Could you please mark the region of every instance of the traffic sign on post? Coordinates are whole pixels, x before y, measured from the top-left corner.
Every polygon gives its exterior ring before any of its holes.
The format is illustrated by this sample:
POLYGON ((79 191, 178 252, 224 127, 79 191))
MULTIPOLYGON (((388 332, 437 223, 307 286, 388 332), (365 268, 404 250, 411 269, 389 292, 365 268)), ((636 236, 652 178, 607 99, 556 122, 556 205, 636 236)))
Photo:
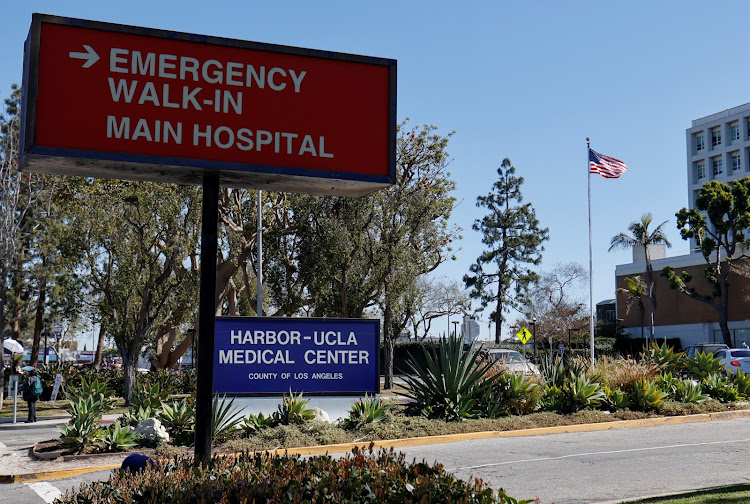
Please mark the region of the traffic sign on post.
POLYGON ((531 339, 532 335, 528 329, 524 326, 519 331, 516 335, 521 342, 524 345, 531 339))
POLYGON ((396 60, 297 48, 34 14, 25 50, 22 150, 22 166, 24 170, 69 175, 199 184, 207 171, 218 175, 221 185, 307 193, 359 196, 389 185, 395 180, 396 60))

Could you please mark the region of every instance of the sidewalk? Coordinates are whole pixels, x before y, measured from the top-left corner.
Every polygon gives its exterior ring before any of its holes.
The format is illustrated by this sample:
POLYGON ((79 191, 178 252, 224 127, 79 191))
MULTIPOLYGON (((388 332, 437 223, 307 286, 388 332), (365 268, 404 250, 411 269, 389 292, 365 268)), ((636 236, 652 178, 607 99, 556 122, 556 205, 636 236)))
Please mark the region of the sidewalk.
MULTIPOLYGON (((67 424, 70 419, 69 415, 63 415, 39 417, 37 422, 29 424, 25 423, 26 415, 24 414, 22 418, 19 414, 16 424, 12 424, 13 418, 0 418, 0 433, 6 430, 11 430, 42 429, 67 424)), ((102 425, 108 425, 113 423, 119 418, 120 414, 107 414, 102 416, 102 425)), ((0 442, 2 440, 0 434, 0 442)))

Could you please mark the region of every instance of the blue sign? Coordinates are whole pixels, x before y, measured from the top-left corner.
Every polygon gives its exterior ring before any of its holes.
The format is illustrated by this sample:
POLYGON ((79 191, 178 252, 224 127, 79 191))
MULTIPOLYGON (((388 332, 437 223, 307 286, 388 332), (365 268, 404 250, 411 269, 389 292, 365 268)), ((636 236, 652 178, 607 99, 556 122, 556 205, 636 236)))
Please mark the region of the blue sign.
POLYGON ((363 319, 216 317, 214 355, 214 392, 238 395, 280 395, 291 391, 296 393, 341 395, 379 392, 379 321, 363 319))

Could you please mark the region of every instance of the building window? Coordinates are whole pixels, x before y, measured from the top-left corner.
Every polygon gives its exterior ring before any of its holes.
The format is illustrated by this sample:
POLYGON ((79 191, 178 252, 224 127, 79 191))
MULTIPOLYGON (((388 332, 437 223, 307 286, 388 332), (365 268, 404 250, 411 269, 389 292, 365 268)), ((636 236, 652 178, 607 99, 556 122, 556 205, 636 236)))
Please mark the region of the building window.
POLYGON ((696 162, 696 176, 698 180, 705 178, 706 175, 705 170, 705 162, 701 160, 696 162))
POLYGON ((723 167, 722 160, 720 156, 716 156, 718 157, 712 158, 712 162, 713 174, 715 176, 723 173, 723 167))
POLYGON ((730 154, 731 158, 731 162, 732 170, 733 172, 738 171, 741 169, 740 157, 740 153, 738 152, 734 152, 730 154))
POLYGON ((737 122, 733 122, 735 123, 730 124, 730 142, 732 141, 739 140, 740 138, 740 132, 739 123, 737 122))
MULTIPOLYGON (((695 136, 696 151, 700 151, 704 149, 705 146, 703 133, 700 133, 695 136)), ((750 121, 750 117, 748 120, 750 121)))
POLYGON ((722 141, 721 136, 721 129, 722 128, 719 127, 712 129, 711 134, 712 132, 712 146, 715 147, 721 145, 722 141))

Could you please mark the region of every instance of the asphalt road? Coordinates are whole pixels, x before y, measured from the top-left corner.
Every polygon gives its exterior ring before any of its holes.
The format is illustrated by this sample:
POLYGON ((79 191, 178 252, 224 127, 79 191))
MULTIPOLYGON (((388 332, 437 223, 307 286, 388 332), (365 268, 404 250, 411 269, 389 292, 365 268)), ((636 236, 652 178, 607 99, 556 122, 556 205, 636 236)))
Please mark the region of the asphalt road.
POLYGON ((582 433, 569 433, 520 438, 496 438, 402 449, 409 459, 439 461, 450 471, 465 479, 472 475, 481 478, 495 488, 504 488, 509 495, 518 498, 541 498, 541 502, 558 504, 587 503, 691 490, 722 485, 750 482, 750 417, 724 421, 622 429, 582 433))
MULTIPOLYGON (((400 449, 411 459, 437 461, 462 478, 479 476, 495 488, 503 487, 512 496, 519 498, 539 497, 544 504, 592 503, 648 495, 676 492, 723 485, 750 482, 750 417, 724 421, 622 429, 582 433, 567 433, 532 437, 487 439, 400 449)), ((78 487, 81 483, 108 479, 109 470, 66 479, 45 482, 4 485, 0 486, 0 503, 35 503, 50 502, 59 492, 78 487)), ((13 442, 9 437, 10 431, 3 431, 4 443, 13 442)), ((39 430, 35 436, 44 435, 39 430)))

